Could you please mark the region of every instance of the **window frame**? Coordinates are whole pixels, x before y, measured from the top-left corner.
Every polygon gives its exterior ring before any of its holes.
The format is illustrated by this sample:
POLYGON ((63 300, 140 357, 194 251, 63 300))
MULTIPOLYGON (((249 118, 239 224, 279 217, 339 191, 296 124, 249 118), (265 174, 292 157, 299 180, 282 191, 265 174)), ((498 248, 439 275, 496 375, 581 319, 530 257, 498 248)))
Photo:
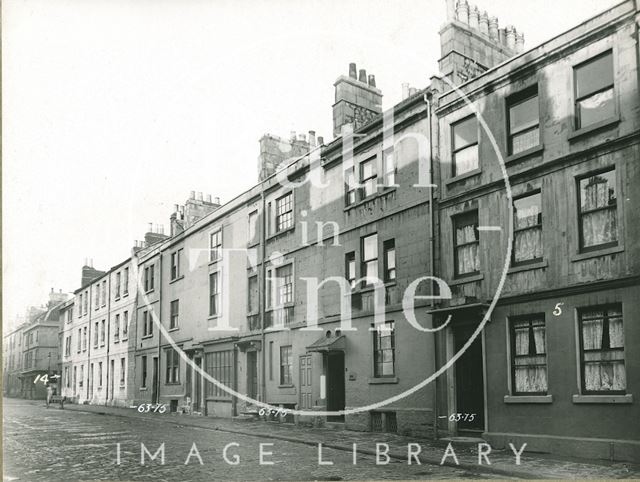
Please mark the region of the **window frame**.
POLYGON ((548 346, 547 327, 545 313, 533 313, 524 315, 510 316, 508 320, 510 358, 509 362, 510 370, 511 396, 547 396, 549 391, 548 346), (516 357, 520 357, 525 358, 540 355, 538 354, 516 355, 516 341, 515 324, 519 322, 528 321, 529 339, 529 347, 531 347, 532 339, 535 347, 535 341, 532 337, 534 326, 541 326, 539 325, 534 325, 534 321, 541 321, 545 331, 544 335, 545 337, 545 365, 547 372, 547 389, 543 392, 518 392, 516 389, 516 357))
POLYGON ((476 114, 471 114, 450 124, 451 146, 451 174, 453 178, 464 175, 477 170, 480 169, 480 155, 479 148, 480 132, 478 120, 476 114), (462 147, 456 148, 455 137, 455 128, 463 123, 468 121, 473 118, 475 118, 476 124, 476 141, 472 143, 466 144, 462 147), (477 167, 463 173, 458 173, 456 167, 456 155, 460 152, 473 146, 477 146, 477 167))
POLYGON ((384 240, 383 245, 383 281, 386 283, 395 282, 397 278, 397 262, 396 253, 395 238, 384 240), (388 257, 391 252, 393 253, 393 266, 391 269, 389 266, 389 261, 388 257), (393 270, 393 275, 391 278, 390 273, 393 270))
POLYGON ((361 253, 360 260, 360 271, 362 279, 362 286, 368 286, 373 284, 365 279, 367 275, 367 271, 366 267, 368 263, 376 262, 376 276, 379 280, 379 255, 378 236, 378 232, 363 236, 360 239, 360 249, 361 253), (365 259, 365 240, 371 237, 375 237, 375 257, 369 259, 365 259))
POLYGON ((169 330, 172 330, 178 328, 179 316, 179 299, 175 299, 170 302, 170 317, 169 330))
POLYGON ((356 204, 357 200, 357 184, 355 176, 355 167, 351 166, 343 171, 344 181, 344 196, 345 206, 348 207, 356 204))
POLYGON ((373 364, 373 378, 379 379, 390 378, 395 378, 397 375, 397 370, 396 363, 397 359, 396 354, 395 325, 395 321, 385 321, 384 325, 385 327, 390 325, 390 328, 383 328, 373 325, 372 334, 373 335, 372 342, 373 354, 372 358, 373 364), (378 364, 383 362, 378 360, 383 358, 382 353, 386 350, 390 350, 392 354, 392 374, 383 374, 378 372, 378 364), (390 337, 391 341, 391 348, 381 348, 380 340, 383 338, 390 337), (381 337, 380 333, 384 331, 389 333, 381 337))
POLYGON ((358 163, 358 201, 362 201, 373 197, 378 194, 378 186, 377 182, 378 176, 377 156, 373 156, 358 163), (370 163, 372 166, 372 175, 366 178, 365 179, 363 171, 365 165, 370 163), (369 194, 366 194, 367 181, 373 181, 373 192, 369 194))
POLYGON ((222 227, 219 227, 209 233, 209 262, 212 263, 220 261, 222 259, 223 239, 223 232, 222 227))
POLYGON ((280 197, 276 198, 274 207, 275 209, 274 226, 276 234, 286 231, 294 227, 294 208, 293 191, 289 191, 280 197), (280 220, 288 215, 291 217, 280 226, 280 220), (285 209, 281 209, 281 203, 284 203, 285 209), (290 198, 287 204, 286 198, 290 198))
POLYGON ((510 156, 520 154, 536 147, 535 145, 516 153, 514 153, 513 146, 513 140, 514 136, 526 133, 538 129, 538 145, 542 144, 540 124, 540 100, 538 84, 536 83, 518 92, 516 92, 508 96, 506 100, 506 105, 507 109, 506 116, 507 152, 510 156), (535 97, 537 98, 538 110, 538 123, 534 126, 526 127, 512 133, 511 120, 511 109, 530 100, 535 97))
POLYGON ((218 317, 221 313, 221 303, 220 305, 221 286, 220 271, 214 271, 209 273, 209 291, 208 295, 209 307, 209 317, 218 317), (215 278, 215 292, 213 289, 214 282, 212 282, 215 278))
POLYGON ((542 203, 543 201, 541 189, 536 189, 514 197, 512 201, 514 217, 514 227, 512 244, 511 263, 512 267, 526 266, 526 265, 539 263, 544 260, 544 240, 543 238, 544 234, 543 227, 544 215, 542 207, 542 203), (543 255, 541 257, 520 261, 516 261, 516 234, 526 231, 532 230, 535 229, 540 229, 543 255), (516 201, 539 194, 540 198, 540 212, 539 216, 540 218, 539 223, 533 226, 522 228, 515 228, 515 212, 516 214, 515 205, 516 201))
POLYGON ((165 385, 173 385, 180 384, 180 364, 179 355, 177 351, 172 347, 165 350, 166 367, 165 380, 165 385))
POLYGON ((176 280, 182 277, 181 270, 181 260, 182 256, 183 248, 180 248, 171 253, 170 264, 171 262, 171 268, 170 272, 171 280, 172 281, 176 280))
POLYGON ((284 386, 293 385, 293 364, 292 360, 293 358, 292 345, 284 345, 280 346, 279 375, 279 385, 284 386), (283 351, 288 355, 286 359, 283 359, 283 351), (283 363, 286 361, 288 363, 283 363))
POLYGON ((453 268, 454 278, 458 279, 477 275, 481 272, 480 267, 478 270, 465 273, 458 273, 458 249, 462 247, 474 244, 478 245, 477 255, 479 265, 480 259, 480 239, 478 227, 479 225, 479 209, 475 209, 455 214, 452 217, 453 253, 453 268), (470 217, 475 215, 475 225, 476 241, 463 243, 458 245, 456 232, 457 230, 458 220, 465 217, 470 217))
POLYGON ((606 118, 587 125, 582 125, 582 120, 580 114, 579 103, 584 100, 604 92, 608 90, 612 90, 612 99, 614 110, 614 117, 618 112, 618 105, 616 97, 615 60, 613 48, 609 48, 587 59, 572 66, 573 78, 574 118, 573 126, 576 132, 590 127, 611 118, 606 118), (606 86, 579 97, 578 94, 578 70, 608 55, 611 55, 612 77, 612 84, 606 86))
POLYGON ((620 231, 621 227, 619 223, 621 217, 619 211, 618 195, 620 195, 618 170, 616 165, 612 165, 607 167, 576 176, 577 211, 578 217, 578 253, 585 253, 599 251, 615 247, 620 246, 620 231), (582 209, 582 197, 581 182, 586 179, 596 176, 600 174, 603 174, 614 171, 614 185, 616 193, 615 205, 593 209, 583 212, 582 209), (591 246, 584 246, 583 218, 585 215, 604 210, 611 210, 615 211, 616 219, 616 240, 609 242, 591 246))
POLYGON ((351 289, 356 288, 357 275, 357 271, 356 252, 352 251, 345 254, 345 277, 351 289), (350 273, 351 269, 351 265, 353 268, 353 273, 350 273))
POLYGON ((618 307, 621 314, 623 331, 623 337, 624 343, 622 348, 610 348, 591 349, 587 352, 603 352, 622 351, 622 359, 625 372, 625 382, 627 381, 628 370, 627 369, 627 361, 625 355, 626 336, 624 338, 624 329, 625 325, 624 318, 623 303, 618 302, 610 303, 579 307, 576 311, 577 319, 578 341, 578 353, 580 380, 580 391, 582 395, 624 395, 628 393, 628 384, 626 383, 624 390, 586 390, 585 368, 586 364, 585 359, 584 339, 582 326, 584 313, 600 310, 604 311, 603 322, 603 344, 605 339, 609 337, 608 332, 605 338, 605 327, 608 327, 609 318, 608 311, 618 307))
POLYGON ((144 283, 145 293, 148 293, 154 290, 154 264, 150 264, 150 265, 145 267, 144 272, 144 283))

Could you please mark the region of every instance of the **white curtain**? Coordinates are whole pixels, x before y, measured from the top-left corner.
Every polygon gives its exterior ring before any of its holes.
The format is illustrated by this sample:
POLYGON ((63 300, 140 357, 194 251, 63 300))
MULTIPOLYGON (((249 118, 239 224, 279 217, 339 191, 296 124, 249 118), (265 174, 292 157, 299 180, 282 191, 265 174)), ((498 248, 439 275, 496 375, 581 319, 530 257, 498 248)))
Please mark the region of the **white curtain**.
POLYGON ((601 176, 593 176, 582 189, 582 210, 584 211, 611 206, 611 208, 586 214, 582 217, 583 237, 585 246, 592 246, 611 242, 617 240, 617 214, 615 204, 615 190, 609 186, 608 180, 601 176))
MULTIPOLYGON (((457 257, 458 261, 457 272, 461 274, 479 271, 478 243, 457 248, 457 257)), ((477 240, 476 235, 476 229, 475 225, 468 225, 456 228, 456 244, 460 245, 461 244, 473 242, 477 240)))
POLYGON ((516 324, 515 329, 515 385, 514 390, 518 393, 535 393, 546 392, 548 387, 546 360, 546 351, 545 330, 545 326, 535 326, 532 328, 534 345, 536 354, 530 353, 530 330, 528 321, 516 324))

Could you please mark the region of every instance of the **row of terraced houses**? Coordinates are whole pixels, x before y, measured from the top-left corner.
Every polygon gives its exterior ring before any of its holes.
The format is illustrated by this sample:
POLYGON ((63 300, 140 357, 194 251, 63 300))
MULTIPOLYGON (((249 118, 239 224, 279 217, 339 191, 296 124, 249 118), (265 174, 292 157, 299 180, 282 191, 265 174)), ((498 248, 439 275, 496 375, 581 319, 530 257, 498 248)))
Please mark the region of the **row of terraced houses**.
POLYGON ((176 206, 166 235, 153 227, 129 257, 104 273, 85 266, 82 284, 61 308, 61 393, 76 402, 128 406, 160 402, 174 411, 221 417, 247 416, 259 408, 251 399, 288 409, 335 412, 328 416, 285 416, 283 422, 338 424, 349 429, 404 433, 428 437, 479 435, 496 447, 526 442, 529 450, 625 460, 640 460, 640 140, 638 4, 628 0, 530 50, 523 49, 524 35, 464 1, 447 0, 447 22, 441 29, 440 73, 422 90, 405 87, 404 100, 383 113, 376 78, 353 65, 335 81, 334 139, 326 143, 312 133, 284 138, 266 134, 260 141, 259 183, 225 204, 193 192, 184 205, 176 206), (236 392, 238 397, 207 379, 204 372, 236 392), (378 403, 405 392, 390 403, 378 403))

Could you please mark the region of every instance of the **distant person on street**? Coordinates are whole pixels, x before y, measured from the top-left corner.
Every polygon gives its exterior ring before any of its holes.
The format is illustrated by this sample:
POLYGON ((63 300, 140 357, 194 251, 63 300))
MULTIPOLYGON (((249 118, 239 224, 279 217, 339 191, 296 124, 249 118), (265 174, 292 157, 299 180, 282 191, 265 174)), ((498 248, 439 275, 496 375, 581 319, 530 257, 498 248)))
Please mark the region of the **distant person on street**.
POLYGON ((52 384, 48 382, 47 387, 47 392, 46 403, 46 407, 49 408, 50 402, 54 394, 54 389, 52 384))

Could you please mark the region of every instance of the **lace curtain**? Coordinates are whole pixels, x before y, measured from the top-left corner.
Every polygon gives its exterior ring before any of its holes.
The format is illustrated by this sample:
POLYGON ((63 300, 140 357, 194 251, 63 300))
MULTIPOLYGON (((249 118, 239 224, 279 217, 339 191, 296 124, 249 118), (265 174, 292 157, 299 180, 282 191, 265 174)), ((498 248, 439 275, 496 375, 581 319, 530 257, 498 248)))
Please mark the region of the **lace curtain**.
POLYGON ((585 246, 593 246, 615 241, 617 240, 617 222, 616 199, 615 190, 611 184, 614 179, 609 179, 603 176, 611 177, 611 172, 604 175, 595 176, 582 182, 582 211, 588 211, 601 208, 610 208, 584 214, 582 220, 583 241, 585 246))
POLYGON ((583 347, 584 353, 584 366, 585 388, 589 391, 621 391, 626 389, 626 378, 624 362, 624 340, 622 314, 619 310, 609 310, 606 314, 603 310, 584 313, 582 322, 583 347), (608 345, 603 343, 605 326, 608 328, 608 345), (609 317, 605 324, 605 314, 609 317), (600 350, 591 352, 588 350, 600 350))
POLYGON ((530 328, 528 320, 527 322, 515 324, 515 351, 514 355, 515 365, 515 385, 514 389, 516 393, 525 393, 546 392, 548 387, 546 360, 546 350, 545 327, 541 325, 530 328), (529 340, 532 333, 533 335, 533 340, 529 340), (533 348, 535 352, 530 349, 533 348))
POLYGON ((456 227, 456 244, 475 243, 457 247, 457 273, 460 274, 469 273, 479 271, 479 267, 478 246, 475 225, 456 227))
POLYGON ((516 262, 534 259, 542 258, 543 254, 542 243, 542 230, 540 226, 540 207, 536 204, 523 209, 516 210, 515 229, 532 228, 514 233, 514 258, 516 262))

